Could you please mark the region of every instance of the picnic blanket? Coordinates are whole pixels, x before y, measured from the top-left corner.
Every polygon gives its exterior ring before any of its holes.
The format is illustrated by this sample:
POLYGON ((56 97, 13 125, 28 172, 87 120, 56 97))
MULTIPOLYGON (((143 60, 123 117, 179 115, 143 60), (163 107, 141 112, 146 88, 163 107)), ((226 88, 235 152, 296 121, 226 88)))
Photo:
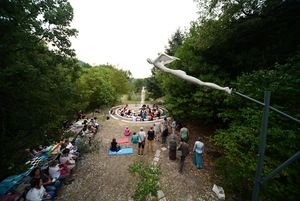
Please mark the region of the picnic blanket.
POLYGON ((128 143, 129 141, 130 140, 126 137, 127 138, 121 138, 117 139, 117 143, 119 144, 128 143))
POLYGON ((110 155, 119 155, 132 154, 133 152, 133 148, 131 147, 127 147, 129 148, 123 148, 121 149, 117 152, 112 152, 110 149, 108 153, 110 155))
POLYGON ((0 184, 0 194, 1 196, 5 194, 12 188, 16 185, 20 183, 21 181, 22 183, 23 178, 29 174, 32 169, 31 169, 27 170, 28 171, 22 173, 22 174, 10 176, 3 180, 0 184))

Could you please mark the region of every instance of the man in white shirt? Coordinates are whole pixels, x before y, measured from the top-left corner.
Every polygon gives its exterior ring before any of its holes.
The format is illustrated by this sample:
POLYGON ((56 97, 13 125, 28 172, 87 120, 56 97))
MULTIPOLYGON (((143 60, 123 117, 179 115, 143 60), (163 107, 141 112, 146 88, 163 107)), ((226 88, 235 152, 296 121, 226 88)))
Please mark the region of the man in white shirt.
POLYGON ((138 133, 138 155, 143 155, 144 149, 145 144, 146 134, 143 129, 143 127, 141 127, 139 132, 138 133))

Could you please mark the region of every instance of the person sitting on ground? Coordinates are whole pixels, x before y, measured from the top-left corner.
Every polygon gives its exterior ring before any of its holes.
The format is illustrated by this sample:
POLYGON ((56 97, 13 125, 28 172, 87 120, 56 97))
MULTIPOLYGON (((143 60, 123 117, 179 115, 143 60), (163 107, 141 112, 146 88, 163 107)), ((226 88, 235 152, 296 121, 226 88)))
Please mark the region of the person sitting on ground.
POLYGON ((75 158, 73 159, 77 159, 78 155, 79 157, 79 151, 78 153, 77 147, 76 147, 67 139, 65 139, 65 144, 67 144, 66 147, 66 149, 69 149, 69 156, 75 158))
POLYGON ((76 176, 76 171, 75 167, 76 167, 74 158, 69 156, 69 151, 71 150, 67 149, 64 149, 62 153, 62 154, 59 159, 60 163, 66 165, 68 169, 68 172, 72 174, 72 176, 76 176))
POLYGON ((116 141, 116 140, 114 137, 113 140, 112 139, 110 150, 114 152, 118 152, 120 149, 120 147, 116 141))
POLYGON ((52 201, 52 199, 55 194, 56 193, 52 191, 48 191, 48 193, 42 184, 42 180, 40 179, 34 179, 34 180, 31 185, 31 189, 27 192, 26 197, 26 201, 52 201))
MULTIPOLYGON (((94 116, 94 125, 98 131, 98 129, 100 124, 99 123, 96 116, 95 118, 94 116)), ((108 117, 109 117, 109 116, 108 115, 108 117)))
POLYGON ((50 175, 52 179, 53 178, 62 182, 65 184, 71 184, 69 183, 73 180, 69 179, 68 178, 68 170, 66 166, 62 165, 59 164, 57 160, 56 160, 49 162, 49 166, 48 170, 49 174, 50 175))
POLYGON ((94 135, 95 135, 97 131, 96 127, 95 127, 91 125, 89 125, 88 128, 89 132, 93 134, 94 135))
POLYGON ((136 132, 133 132, 132 138, 131 141, 133 144, 137 144, 138 142, 138 134, 137 136, 136 132))
POLYGON ((42 184, 47 191, 52 191, 56 193, 58 189, 60 186, 60 182, 52 179, 51 177, 47 175, 42 172, 41 172, 40 168, 36 167, 31 171, 30 175, 32 179, 30 183, 32 184, 36 181, 34 180, 42 180, 41 186, 42 184))
POLYGON ((131 133, 129 128, 127 126, 124 131, 124 135, 126 136, 130 136, 131 133))

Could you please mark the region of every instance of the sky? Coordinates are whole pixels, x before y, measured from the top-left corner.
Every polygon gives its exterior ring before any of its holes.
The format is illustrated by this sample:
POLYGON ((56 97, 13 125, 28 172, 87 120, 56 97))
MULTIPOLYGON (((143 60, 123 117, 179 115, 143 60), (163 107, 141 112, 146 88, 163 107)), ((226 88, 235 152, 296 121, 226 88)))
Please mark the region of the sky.
POLYGON ((76 52, 77 58, 92 65, 110 64, 124 70, 130 70, 134 78, 144 78, 150 76, 152 65, 148 64, 146 60, 148 58, 155 59, 160 52, 164 52, 165 48, 168 44, 168 41, 178 28, 184 30, 190 26, 190 22, 197 19, 197 4, 192 0, 69 0, 74 10, 74 18, 71 26, 75 28, 80 32, 76 38, 71 38, 72 46, 76 52))

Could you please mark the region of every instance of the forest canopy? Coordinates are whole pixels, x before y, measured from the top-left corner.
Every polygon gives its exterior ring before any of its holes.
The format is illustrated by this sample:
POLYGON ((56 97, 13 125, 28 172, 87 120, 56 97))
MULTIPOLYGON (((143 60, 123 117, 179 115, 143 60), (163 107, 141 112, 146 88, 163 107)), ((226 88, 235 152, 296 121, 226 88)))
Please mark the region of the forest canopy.
MULTIPOLYGON (((198 0, 200 16, 198 20, 191 23, 191 28, 184 32, 177 30, 171 37, 165 53, 180 58, 169 65, 170 68, 183 70, 188 74, 207 82, 212 82, 222 86, 228 86, 244 94, 263 102, 264 91, 271 91, 271 105, 299 119, 300 109, 296 106, 300 96, 300 2, 296 0, 267 0, 263 1, 255 0, 224 1, 220 0, 198 0)), ((180 121, 196 120, 205 125, 218 128, 210 140, 223 150, 223 156, 216 161, 218 174, 222 179, 229 200, 249 200, 251 196, 256 166, 256 156, 258 152, 258 141, 262 115, 262 108, 246 100, 239 97, 205 87, 199 87, 153 68, 151 79, 159 84, 164 100, 165 106, 174 118, 180 121)), ((299 124, 271 112, 268 130, 266 155, 263 175, 267 174, 298 151, 300 146, 299 124)), ((300 168, 297 160, 265 185, 261 194, 261 200, 295 200, 299 199, 300 177, 296 170, 300 168)))
POLYGON ((0 107, 1 132, 0 139, 1 143, 0 152, 1 156, 0 167, 0 179, 22 170, 24 162, 24 150, 34 146, 50 144, 61 138, 61 128, 64 121, 72 119, 79 110, 88 111, 108 105, 113 105, 121 95, 128 92, 128 72, 120 70, 111 65, 91 66, 76 59, 74 51, 71 47, 70 37, 76 36, 77 31, 70 26, 73 18, 73 10, 68 0, 39 1, 35 0, 25 1, 16 1, 2 0, 0 4, 0 92, 1 96, 0 107))

